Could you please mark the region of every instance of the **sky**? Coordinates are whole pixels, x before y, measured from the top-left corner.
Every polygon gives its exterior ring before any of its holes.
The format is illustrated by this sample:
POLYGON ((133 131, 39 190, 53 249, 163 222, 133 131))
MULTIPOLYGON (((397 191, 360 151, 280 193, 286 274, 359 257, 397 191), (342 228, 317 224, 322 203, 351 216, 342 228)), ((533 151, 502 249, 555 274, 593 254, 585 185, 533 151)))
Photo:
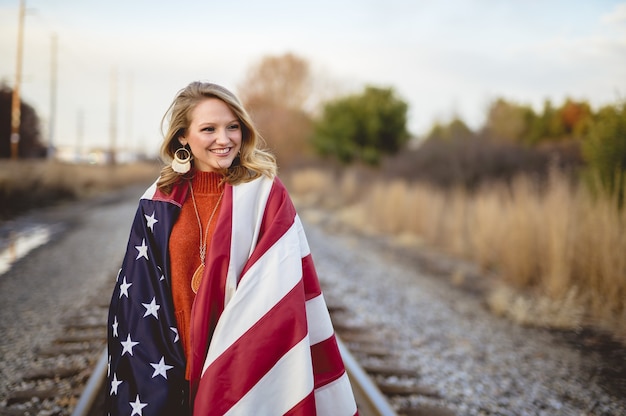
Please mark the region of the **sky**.
MULTIPOLYGON (((51 136, 54 146, 109 147, 113 139, 117 147, 156 153, 162 139, 160 120, 177 92, 193 80, 216 82, 238 93, 247 71, 264 57, 292 53, 306 60, 326 92, 330 84, 334 93, 358 92, 366 85, 390 87, 409 104, 408 127, 413 136, 423 136, 435 122, 446 122, 458 116, 474 129, 482 126, 489 104, 499 97, 540 109, 547 98, 558 106, 567 98, 589 101, 594 109, 626 99, 626 1, 596 0, 319 0, 304 3, 291 0, 168 1, 140 0, 26 0, 21 96, 24 101, 34 107, 41 119, 44 142, 51 136), (56 107, 51 102, 53 36, 57 43, 56 107)), ((19 0, 0 0, 0 80, 12 87, 15 82, 19 0)))

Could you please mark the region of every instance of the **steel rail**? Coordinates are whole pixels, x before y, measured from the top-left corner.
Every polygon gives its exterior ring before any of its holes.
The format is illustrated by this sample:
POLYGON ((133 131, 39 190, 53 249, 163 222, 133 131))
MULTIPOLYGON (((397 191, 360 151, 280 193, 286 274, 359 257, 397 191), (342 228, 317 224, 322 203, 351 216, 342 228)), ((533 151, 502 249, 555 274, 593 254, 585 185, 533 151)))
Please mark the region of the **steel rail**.
MULTIPOLYGON (((351 383, 357 404, 360 416, 397 416, 397 413, 392 409, 387 400, 375 384, 344 345, 336 333, 337 343, 349 378, 351 383)), ((108 353, 106 347, 102 353, 75 408, 72 413, 72 416, 85 416, 89 415, 97 396, 100 392, 105 381, 108 363, 108 353)))
POLYGON ((106 347, 105 347, 97 363, 79 400, 72 413, 72 416, 88 416, 97 397, 101 390, 101 389, 105 382, 108 364, 108 352, 106 347))
POLYGON ((335 334, 337 342, 348 376, 350 380, 360 416, 397 416, 397 413, 393 410, 388 401, 375 384, 344 345, 337 334, 335 334))

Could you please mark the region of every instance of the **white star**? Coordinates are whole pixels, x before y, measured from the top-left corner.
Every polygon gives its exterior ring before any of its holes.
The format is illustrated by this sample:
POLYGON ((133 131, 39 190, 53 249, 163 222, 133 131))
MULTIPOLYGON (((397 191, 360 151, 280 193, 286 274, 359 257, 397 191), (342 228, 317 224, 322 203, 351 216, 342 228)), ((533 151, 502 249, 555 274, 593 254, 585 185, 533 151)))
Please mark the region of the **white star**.
POLYGON ((157 267, 161 273, 161 276, 159 280, 162 281, 166 278, 165 277, 163 274, 162 270, 158 265, 157 267))
POLYGON ((148 248, 145 243, 145 239, 143 239, 142 242, 141 246, 135 246, 135 247, 138 251, 138 256, 137 254, 136 260, 140 259, 138 258, 145 257, 147 261, 148 259, 149 261, 148 256, 147 250, 148 248))
POLYGON ((122 356, 127 352, 132 356, 133 354, 133 350, 132 352, 133 347, 139 343, 140 342, 136 342, 132 341, 131 336, 129 333, 126 341, 122 341, 121 344, 123 347, 122 356))
POLYGON ((143 317, 145 317, 149 315, 153 315, 158 321, 158 317, 157 312, 160 308, 160 305, 156 304, 155 300, 154 296, 150 304, 144 303, 141 304, 146 308, 146 312, 144 313, 143 317))
POLYGON ((177 342, 179 340, 179 336, 178 329, 174 327, 170 327, 170 331, 171 329, 175 334, 175 338, 173 342, 177 342))
POLYGON ((135 415, 136 414, 140 416, 142 416, 142 409, 147 406, 147 403, 144 403, 140 402, 140 399, 138 394, 137 394, 135 402, 129 402, 129 403, 132 407, 132 411, 131 416, 135 415))
POLYGON ((118 393, 117 389, 120 384, 124 381, 118 380, 117 381, 116 374, 114 374, 114 377, 111 383, 111 386, 110 395, 114 395, 113 394, 117 395, 118 393))
POLYGON ((127 298, 129 297, 128 290, 129 287, 132 286, 133 283, 127 283, 126 278, 126 276, 124 276, 123 281, 120 287, 120 299, 124 294, 127 298))
POLYGON ((113 335, 111 336, 115 337, 118 337, 118 323, 116 315, 114 318, 114 322, 112 325, 112 329, 113 335))
POLYGON ((157 377, 155 376, 160 375, 167 379, 167 376, 166 371, 174 367, 173 366, 167 365, 166 365, 164 361, 164 357, 162 357, 159 363, 150 363, 150 365, 154 367, 154 372, 152 376, 152 378, 157 377))
POLYGON ((154 232, 154 224, 158 222, 158 220, 154 218, 155 212, 153 212, 151 216, 145 215, 144 213, 144 216, 146 220, 147 227, 150 228, 151 231, 154 232))

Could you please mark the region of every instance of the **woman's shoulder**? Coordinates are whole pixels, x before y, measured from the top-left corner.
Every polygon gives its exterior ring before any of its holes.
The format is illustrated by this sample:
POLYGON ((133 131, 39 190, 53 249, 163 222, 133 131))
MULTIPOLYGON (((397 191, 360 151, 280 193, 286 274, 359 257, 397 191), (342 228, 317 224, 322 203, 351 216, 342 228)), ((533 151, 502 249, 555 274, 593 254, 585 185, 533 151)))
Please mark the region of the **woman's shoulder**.
POLYGON ((235 188, 240 188, 257 189, 264 188, 271 189, 275 192, 284 193, 288 193, 286 187, 280 178, 276 175, 269 176, 267 175, 261 175, 251 180, 232 186, 235 188))
POLYGON ((170 203, 181 206, 185 199, 188 189, 188 185, 186 181, 180 181, 173 184, 169 193, 166 193, 157 186, 159 178, 157 178, 146 190, 140 199, 142 200, 159 201, 170 203))

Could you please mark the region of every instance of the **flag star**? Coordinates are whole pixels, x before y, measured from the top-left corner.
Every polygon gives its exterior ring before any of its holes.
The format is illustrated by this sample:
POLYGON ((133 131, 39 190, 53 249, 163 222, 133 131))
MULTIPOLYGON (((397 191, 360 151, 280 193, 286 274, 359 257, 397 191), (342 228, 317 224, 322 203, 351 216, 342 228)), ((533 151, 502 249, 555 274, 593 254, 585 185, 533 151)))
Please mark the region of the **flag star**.
POLYGON ((153 212, 152 215, 149 216, 144 214, 144 216, 146 220, 147 227, 150 228, 151 231, 154 232, 154 226, 158 221, 155 217, 155 212, 153 212))
POLYGON ((120 299, 124 294, 127 298, 129 297, 128 290, 128 288, 134 283, 127 283, 126 278, 126 276, 124 276, 123 281, 120 287, 120 299))
POLYGON ((174 327, 170 327, 170 331, 171 329, 175 334, 175 338, 173 342, 177 342, 179 340, 179 336, 178 329, 174 327))
POLYGON ((138 394, 137 394, 135 402, 129 402, 129 403, 132 407, 132 411, 131 416, 135 415, 136 414, 140 416, 142 416, 142 409, 147 406, 147 403, 144 403, 140 402, 140 399, 138 394))
POLYGON ((121 354, 123 356, 127 351, 132 357, 133 353, 133 350, 132 350, 135 345, 139 344, 139 342, 136 342, 132 341, 131 336, 129 333, 126 341, 122 341, 121 344, 123 346, 123 350, 121 354))
POLYGON ((122 384, 123 381, 119 380, 117 380, 116 375, 115 373, 112 381, 111 384, 110 396, 111 395, 115 394, 116 396, 118 393, 117 389, 120 384, 122 384))
POLYGON ((152 378, 157 377, 155 376, 160 375, 167 379, 167 376, 166 371, 174 367, 164 363, 164 357, 162 357, 159 363, 150 363, 150 364, 154 369, 154 373, 152 374, 152 378))
POLYGON ((162 281, 166 278, 165 277, 163 273, 161 268, 158 265, 157 267, 159 270, 161 274, 161 276, 159 280, 162 281))
POLYGON ((138 253, 136 259, 137 260, 142 257, 145 257, 147 261, 148 260, 149 260, 147 251, 148 249, 147 245, 145 243, 145 239, 143 239, 142 242, 143 243, 139 246, 135 246, 135 247, 138 251, 138 253))
POLYGON ((157 312, 160 308, 160 305, 156 304, 155 298, 154 296, 150 304, 144 303, 141 304, 146 308, 145 314, 144 312, 143 318, 149 315, 153 315, 158 321, 158 316, 157 312))
POLYGON ((118 323, 116 315, 114 318, 114 322, 112 325, 112 329, 113 337, 118 337, 118 323))

